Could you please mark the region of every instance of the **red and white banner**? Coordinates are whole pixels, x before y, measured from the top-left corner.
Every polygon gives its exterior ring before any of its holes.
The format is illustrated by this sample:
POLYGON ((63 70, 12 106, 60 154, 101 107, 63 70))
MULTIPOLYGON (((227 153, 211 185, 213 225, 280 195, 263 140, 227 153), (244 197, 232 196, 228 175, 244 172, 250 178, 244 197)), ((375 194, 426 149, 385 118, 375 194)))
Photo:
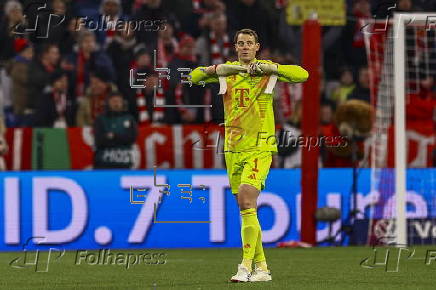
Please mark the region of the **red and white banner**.
MULTIPOLYGON (((215 125, 169 125, 141 127, 138 132, 138 137, 133 149, 135 162, 134 169, 152 169, 154 165, 160 168, 225 168, 223 149, 223 127, 215 125)), ((36 145, 32 141, 33 130, 29 128, 8 128, 5 135, 9 148, 8 153, 4 156, 7 170, 33 170, 32 164, 32 147, 36 145)), ((432 167, 432 153, 436 146, 434 128, 410 123, 407 128, 408 148, 408 167, 432 167)), ((80 170, 93 169, 93 152, 94 140, 92 128, 67 128, 67 134, 71 168, 64 168, 80 170)), ((393 132, 390 128, 389 141, 388 167, 393 167, 393 132)), ((369 154, 370 148, 370 140, 368 139, 365 145, 365 154, 369 154)), ((276 157, 271 167, 277 167, 276 157)), ((33 151, 36 152, 36 147, 33 151)))

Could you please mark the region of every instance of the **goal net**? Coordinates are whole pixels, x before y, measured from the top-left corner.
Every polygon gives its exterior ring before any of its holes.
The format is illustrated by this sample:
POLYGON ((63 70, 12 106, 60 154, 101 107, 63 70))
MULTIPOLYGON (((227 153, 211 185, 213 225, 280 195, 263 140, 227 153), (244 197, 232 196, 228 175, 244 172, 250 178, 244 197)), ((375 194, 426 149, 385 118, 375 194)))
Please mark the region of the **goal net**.
POLYGON ((372 245, 391 243, 404 245, 409 244, 436 244, 436 171, 434 163, 434 157, 436 126, 436 13, 424 14, 418 13, 394 14, 392 20, 362 22, 371 81, 371 103, 376 114, 371 138, 370 165, 370 191, 365 198, 364 216, 368 221, 367 243, 372 245))

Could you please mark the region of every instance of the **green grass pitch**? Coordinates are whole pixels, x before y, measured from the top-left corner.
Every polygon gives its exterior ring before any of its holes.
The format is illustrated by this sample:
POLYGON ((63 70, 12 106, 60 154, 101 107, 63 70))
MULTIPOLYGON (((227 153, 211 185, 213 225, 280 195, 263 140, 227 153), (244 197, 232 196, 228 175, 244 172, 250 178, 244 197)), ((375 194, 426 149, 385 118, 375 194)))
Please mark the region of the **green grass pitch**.
POLYGON ((62 258, 49 264, 48 273, 35 272, 32 267, 24 268, 14 268, 9 265, 10 261, 24 253, 20 252, 0 253, 0 289, 354 289, 436 289, 436 261, 431 261, 430 265, 425 265, 426 250, 434 250, 436 258, 436 246, 414 247, 416 251, 412 258, 402 257, 399 262, 398 272, 386 272, 383 266, 375 268, 364 268, 360 264, 363 259, 373 255, 373 249, 369 247, 325 247, 305 249, 285 249, 269 248, 265 249, 273 279, 271 282, 242 283, 227 283, 228 279, 234 274, 241 256, 241 250, 232 248, 167 250, 163 249, 145 249, 138 251, 125 251, 111 250, 112 253, 120 253, 161 252, 166 253, 166 263, 162 265, 134 265, 127 269, 121 265, 75 265, 76 251, 67 251, 62 258))

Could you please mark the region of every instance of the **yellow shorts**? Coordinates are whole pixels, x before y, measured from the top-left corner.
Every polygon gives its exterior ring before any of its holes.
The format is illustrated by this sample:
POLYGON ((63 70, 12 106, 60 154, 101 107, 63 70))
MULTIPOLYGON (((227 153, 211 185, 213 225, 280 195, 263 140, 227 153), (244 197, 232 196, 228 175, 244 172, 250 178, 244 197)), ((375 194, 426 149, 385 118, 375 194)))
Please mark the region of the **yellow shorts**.
POLYGON ((254 151, 250 152, 225 152, 225 158, 226 166, 232 193, 237 195, 240 184, 248 184, 253 186, 260 191, 265 188, 265 183, 272 161, 272 152, 268 151, 254 151))

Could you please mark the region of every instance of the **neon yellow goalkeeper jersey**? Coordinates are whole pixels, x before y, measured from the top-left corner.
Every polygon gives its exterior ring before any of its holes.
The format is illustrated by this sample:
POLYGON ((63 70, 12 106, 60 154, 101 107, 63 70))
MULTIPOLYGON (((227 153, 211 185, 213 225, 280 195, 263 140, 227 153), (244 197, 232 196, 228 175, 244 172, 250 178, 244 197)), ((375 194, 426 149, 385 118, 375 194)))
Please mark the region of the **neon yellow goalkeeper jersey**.
MULTIPOLYGON (((226 77, 227 88, 226 92, 223 96, 225 127, 224 152, 267 151, 277 152, 277 141, 275 135, 275 126, 272 94, 264 93, 271 76, 251 76, 247 73, 239 73, 239 74, 226 77)), ((278 81, 287 82, 304 82, 308 77, 308 72, 299 66, 293 65, 278 65, 278 81)), ((220 81, 216 75, 208 75, 202 70, 207 67, 198 67, 191 72, 191 80, 194 84, 209 83, 215 83, 220 81)), ((241 65, 239 61, 227 62, 224 64, 241 65)), ((266 60, 258 60, 254 59, 254 61, 273 64, 273 62, 266 60)))

